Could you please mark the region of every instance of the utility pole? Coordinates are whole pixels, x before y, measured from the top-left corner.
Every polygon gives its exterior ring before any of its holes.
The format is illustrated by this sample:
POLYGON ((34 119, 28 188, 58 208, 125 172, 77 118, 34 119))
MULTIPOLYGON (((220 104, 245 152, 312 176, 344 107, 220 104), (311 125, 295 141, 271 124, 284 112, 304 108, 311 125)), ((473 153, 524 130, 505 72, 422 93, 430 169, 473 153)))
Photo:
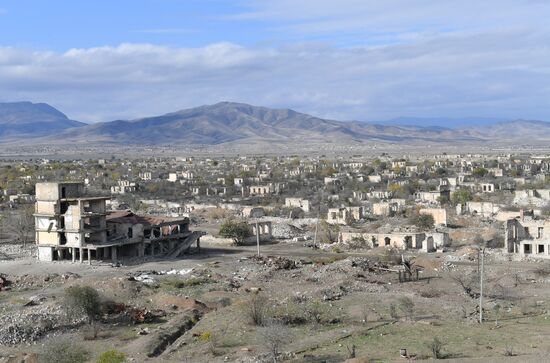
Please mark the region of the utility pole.
POLYGON ((260 255, 260 240, 259 227, 259 223, 257 218, 256 220, 256 232, 257 248, 257 252, 258 258, 260 255))
POLYGON ((317 239, 318 229, 320 214, 320 209, 321 207, 319 203, 318 212, 317 221, 316 223, 314 236, 313 249, 316 249, 317 247, 316 243, 317 239))
POLYGON ((480 247, 481 256, 481 260, 480 279, 480 289, 479 310, 479 320, 480 324, 483 323, 483 311, 482 307, 483 301, 483 283, 484 263, 484 247, 482 250, 480 247))
POLYGON ((480 267, 481 249, 482 248, 478 249, 477 254, 477 272, 479 278, 480 275, 480 267))

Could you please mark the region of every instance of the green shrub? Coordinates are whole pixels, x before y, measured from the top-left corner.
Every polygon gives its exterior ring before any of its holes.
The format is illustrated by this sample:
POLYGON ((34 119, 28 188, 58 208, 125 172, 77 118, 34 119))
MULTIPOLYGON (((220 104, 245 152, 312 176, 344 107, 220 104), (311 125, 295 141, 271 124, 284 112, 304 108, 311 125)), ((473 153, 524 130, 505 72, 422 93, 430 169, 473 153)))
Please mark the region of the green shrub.
POLYGON ((127 355, 125 353, 115 350, 110 350, 105 352, 100 355, 96 362, 99 363, 122 363, 126 362, 127 355))
POLYGON ((212 339, 212 335, 210 331, 205 331, 199 335, 199 340, 202 342, 208 342, 212 339))

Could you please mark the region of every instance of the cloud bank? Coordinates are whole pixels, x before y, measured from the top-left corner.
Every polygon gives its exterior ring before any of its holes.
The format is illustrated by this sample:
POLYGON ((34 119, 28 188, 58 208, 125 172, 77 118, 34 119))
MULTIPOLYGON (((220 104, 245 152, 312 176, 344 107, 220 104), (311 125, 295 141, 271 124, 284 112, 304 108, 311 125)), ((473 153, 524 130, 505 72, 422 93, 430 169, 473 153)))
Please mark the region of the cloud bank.
POLYGON ((400 116, 466 116, 517 117, 550 120, 550 26, 546 25, 548 2, 533 0, 504 0, 484 2, 464 0, 448 2, 391 0, 386 2, 357 0, 330 1, 326 0, 269 0, 249 4, 249 12, 232 15, 230 21, 266 21, 278 32, 303 36, 304 40, 246 47, 233 43, 221 42, 197 48, 172 47, 147 44, 127 44, 83 49, 75 48, 62 52, 42 51, 0 46, 0 101, 28 100, 51 103, 75 119, 90 122, 154 115, 194 106, 228 100, 274 107, 287 107, 319 116, 338 119, 377 120, 400 116), (326 41, 314 42, 308 36, 346 34, 353 38, 351 44, 326 41))

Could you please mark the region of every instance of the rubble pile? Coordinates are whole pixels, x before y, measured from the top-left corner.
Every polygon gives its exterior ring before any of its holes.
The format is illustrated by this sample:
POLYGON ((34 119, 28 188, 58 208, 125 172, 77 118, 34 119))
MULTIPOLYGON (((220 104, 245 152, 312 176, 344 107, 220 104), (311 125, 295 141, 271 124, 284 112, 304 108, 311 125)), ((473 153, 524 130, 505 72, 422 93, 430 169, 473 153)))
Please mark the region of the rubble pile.
POLYGON ((274 238, 279 239, 291 239, 304 236, 306 232, 302 229, 294 225, 286 223, 273 223, 272 226, 272 234, 274 238))
POLYGON ((32 307, 18 312, 11 311, 0 314, 0 345, 6 345, 29 344, 49 334, 50 333, 63 327, 64 317, 63 311, 59 308, 44 306, 32 307))
POLYGON ((256 262, 262 264, 271 268, 275 270, 287 270, 296 269, 301 266, 301 262, 293 260, 280 256, 271 257, 269 256, 253 256, 251 259, 256 262))
POLYGON ((26 247, 21 244, 3 243, 0 246, 0 260, 13 260, 29 258, 36 257, 36 247, 33 243, 28 243, 26 247))
POLYGON ((75 273, 69 272, 61 274, 54 273, 43 275, 28 275, 28 274, 9 277, 4 274, 3 278, 11 281, 10 288, 18 290, 24 290, 35 287, 44 287, 55 284, 59 283, 63 283, 69 280, 79 279, 81 276, 75 273))
POLYGON ((349 276, 358 272, 358 271, 371 272, 375 272, 374 267, 379 267, 380 263, 374 263, 365 258, 359 257, 350 257, 322 266, 316 271, 311 276, 319 279, 325 277, 329 278, 333 277, 337 274, 341 274, 349 276))
POLYGON ((141 271, 133 272, 128 274, 128 281, 136 281, 148 284, 152 284, 156 282, 154 276, 165 275, 179 275, 184 276, 189 274, 194 271, 193 267, 188 269, 184 269, 178 270, 174 269, 157 271, 155 270, 141 271))

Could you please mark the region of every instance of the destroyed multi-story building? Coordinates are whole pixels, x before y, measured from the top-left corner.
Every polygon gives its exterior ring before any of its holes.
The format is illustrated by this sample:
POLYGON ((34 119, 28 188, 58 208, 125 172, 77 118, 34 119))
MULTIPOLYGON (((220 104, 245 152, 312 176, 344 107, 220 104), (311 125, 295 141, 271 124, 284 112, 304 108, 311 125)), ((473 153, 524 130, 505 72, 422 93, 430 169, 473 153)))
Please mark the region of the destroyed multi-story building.
POLYGON ((200 238, 203 233, 189 231, 189 218, 173 218, 138 216, 129 211, 106 212, 106 202, 111 196, 89 196, 82 183, 64 182, 62 183, 36 183, 35 229, 39 260, 46 261, 69 259, 73 261, 110 260, 115 262, 122 258, 152 256, 162 254, 172 257, 176 257, 185 251, 194 243, 200 248, 200 238))

